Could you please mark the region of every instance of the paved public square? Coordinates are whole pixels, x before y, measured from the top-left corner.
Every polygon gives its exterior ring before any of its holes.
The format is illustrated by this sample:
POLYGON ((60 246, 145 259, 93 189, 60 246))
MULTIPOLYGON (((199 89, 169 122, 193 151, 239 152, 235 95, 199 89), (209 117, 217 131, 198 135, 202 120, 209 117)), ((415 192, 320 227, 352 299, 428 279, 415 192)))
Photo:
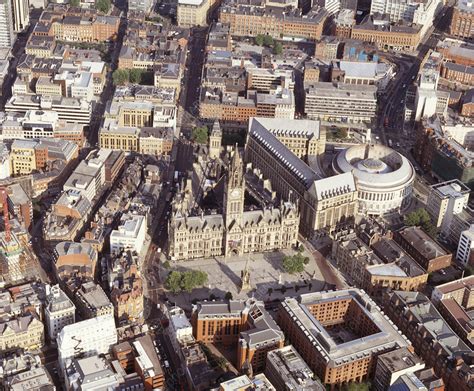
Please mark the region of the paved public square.
POLYGON ((324 288, 325 282, 314 258, 306 251, 302 254, 310 259, 302 273, 292 274, 284 272, 282 265, 283 256, 296 254, 292 249, 287 251, 279 251, 230 257, 218 257, 210 259, 203 259, 171 262, 171 269, 162 271, 162 277, 164 282, 168 273, 173 270, 183 271, 190 270, 199 270, 208 273, 208 285, 204 288, 198 288, 189 293, 182 293, 174 295, 170 292, 166 293, 170 299, 183 308, 190 307, 193 299, 201 300, 208 299, 211 295, 223 299, 227 292, 231 292, 233 298, 244 298, 254 297, 260 300, 269 301, 312 291, 318 291, 324 288), (240 291, 241 274, 247 264, 250 275, 250 284, 252 289, 247 291, 240 291), (287 289, 281 292, 282 285, 287 289))

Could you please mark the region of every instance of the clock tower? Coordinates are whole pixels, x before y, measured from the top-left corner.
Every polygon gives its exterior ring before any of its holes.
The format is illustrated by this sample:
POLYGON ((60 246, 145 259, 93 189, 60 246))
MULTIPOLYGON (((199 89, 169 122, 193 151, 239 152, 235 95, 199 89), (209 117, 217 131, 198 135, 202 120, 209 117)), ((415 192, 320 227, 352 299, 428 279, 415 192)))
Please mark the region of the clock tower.
POLYGON ((224 203, 223 203, 225 223, 227 228, 234 226, 241 227, 242 216, 244 209, 244 200, 245 182, 243 170, 243 163, 237 146, 236 145, 228 170, 224 192, 224 203))

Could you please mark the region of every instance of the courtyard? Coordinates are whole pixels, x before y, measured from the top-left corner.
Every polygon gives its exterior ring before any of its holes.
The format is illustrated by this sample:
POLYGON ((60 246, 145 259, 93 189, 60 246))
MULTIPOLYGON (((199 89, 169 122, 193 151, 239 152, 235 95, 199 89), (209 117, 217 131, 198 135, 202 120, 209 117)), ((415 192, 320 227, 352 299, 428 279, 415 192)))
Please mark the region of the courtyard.
POLYGON ((208 284, 204 287, 194 289, 191 293, 185 292, 175 294, 167 292, 168 298, 182 308, 190 309, 192 301, 215 299, 223 299, 230 294, 233 299, 244 299, 252 297, 264 301, 279 300, 288 296, 293 296, 313 291, 324 290, 325 282, 321 272, 312 256, 305 250, 302 255, 309 258, 309 262, 306 264, 303 272, 292 274, 285 272, 282 265, 284 257, 298 254, 293 250, 285 250, 240 256, 226 257, 217 257, 209 259, 201 259, 185 261, 172 262, 169 269, 162 268, 161 273, 162 281, 165 281, 168 273, 174 270, 182 272, 192 270, 205 272, 208 276, 208 284), (250 289, 241 291, 241 275, 247 268, 249 276, 250 289))

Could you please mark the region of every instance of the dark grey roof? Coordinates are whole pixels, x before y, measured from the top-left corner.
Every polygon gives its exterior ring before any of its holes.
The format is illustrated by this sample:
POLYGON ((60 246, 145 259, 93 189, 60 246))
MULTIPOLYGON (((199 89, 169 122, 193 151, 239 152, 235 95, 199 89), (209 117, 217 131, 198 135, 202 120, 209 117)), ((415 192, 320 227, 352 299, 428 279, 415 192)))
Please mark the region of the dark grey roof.
POLYGON ((304 184, 306 189, 309 189, 318 176, 311 168, 293 153, 275 136, 262 125, 257 118, 252 118, 249 124, 249 136, 256 140, 258 143, 279 161, 288 169, 293 172, 300 182, 304 184))

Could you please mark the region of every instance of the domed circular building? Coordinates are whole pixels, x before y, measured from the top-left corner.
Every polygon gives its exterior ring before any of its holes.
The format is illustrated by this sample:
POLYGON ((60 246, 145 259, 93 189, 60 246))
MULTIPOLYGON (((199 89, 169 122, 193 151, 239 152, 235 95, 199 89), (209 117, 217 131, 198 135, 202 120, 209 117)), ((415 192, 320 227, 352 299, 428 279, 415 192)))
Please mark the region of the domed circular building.
POLYGON ((352 172, 357 184, 359 204, 359 213, 371 215, 380 215, 401 210, 408 205, 413 189, 413 182, 415 178, 415 171, 410 161, 399 153, 388 147, 381 145, 368 145, 364 144, 351 147, 337 154, 332 162, 333 170, 338 173, 352 172))

